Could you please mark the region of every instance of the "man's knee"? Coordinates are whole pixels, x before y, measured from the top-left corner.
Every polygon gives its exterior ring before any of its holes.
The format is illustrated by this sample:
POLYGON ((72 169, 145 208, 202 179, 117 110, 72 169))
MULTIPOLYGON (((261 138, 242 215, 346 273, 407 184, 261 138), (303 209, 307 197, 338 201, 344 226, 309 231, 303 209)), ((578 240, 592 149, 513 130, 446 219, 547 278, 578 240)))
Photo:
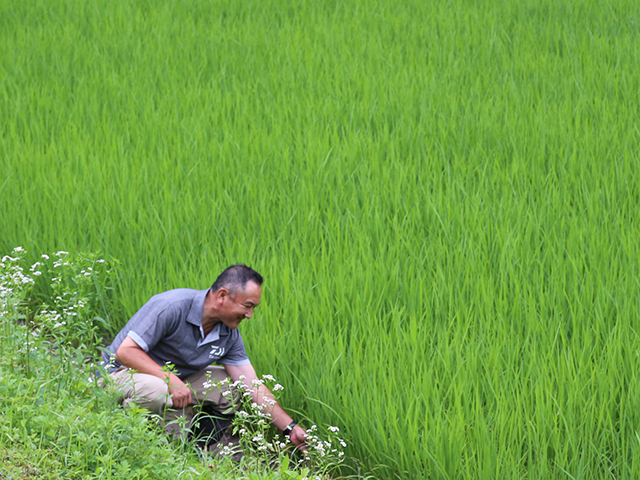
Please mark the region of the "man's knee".
POLYGON ((167 408, 172 408, 172 402, 168 390, 167 384, 161 379, 151 375, 137 373, 131 374, 129 370, 122 371, 120 370, 113 373, 112 376, 122 393, 121 400, 122 405, 126 408, 134 404, 147 409, 155 413, 161 413, 167 408))

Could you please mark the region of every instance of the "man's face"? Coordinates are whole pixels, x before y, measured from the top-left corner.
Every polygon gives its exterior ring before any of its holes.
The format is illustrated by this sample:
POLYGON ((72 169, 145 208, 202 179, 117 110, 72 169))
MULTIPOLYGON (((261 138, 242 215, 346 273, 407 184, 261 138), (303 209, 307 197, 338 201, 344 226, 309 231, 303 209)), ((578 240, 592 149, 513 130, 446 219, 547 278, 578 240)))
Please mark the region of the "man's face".
POLYGON ((223 297, 223 303, 221 309, 221 321, 228 327, 233 329, 238 327, 241 321, 252 316, 254 310, 260 302, 262 288, 254 282, 250 281, 246 283, 245 290, 233 294, 229 293, 223 297))

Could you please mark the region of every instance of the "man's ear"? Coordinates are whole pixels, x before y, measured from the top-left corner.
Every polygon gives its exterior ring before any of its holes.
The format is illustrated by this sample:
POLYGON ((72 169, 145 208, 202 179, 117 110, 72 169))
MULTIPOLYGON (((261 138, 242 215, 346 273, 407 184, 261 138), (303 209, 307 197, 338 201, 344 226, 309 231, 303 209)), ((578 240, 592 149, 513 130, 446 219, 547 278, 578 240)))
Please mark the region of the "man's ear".
POLYGON ((230 293, 225 287, 221 287, 215 294, 217 299, 221 301, 224 301, 225 297, 229 297, 230 293))

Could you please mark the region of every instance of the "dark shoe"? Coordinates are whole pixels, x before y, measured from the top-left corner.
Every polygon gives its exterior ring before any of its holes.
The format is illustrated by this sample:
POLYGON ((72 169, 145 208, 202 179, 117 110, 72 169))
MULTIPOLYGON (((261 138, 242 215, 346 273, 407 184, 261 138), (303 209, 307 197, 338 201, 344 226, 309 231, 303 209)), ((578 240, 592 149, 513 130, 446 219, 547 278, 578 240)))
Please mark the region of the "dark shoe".
POLYGON ((191 434, 198 446, 203 449, 215 444, 222 438, 224 433, 228 430, 232 422, 232 418, 220 414, 216 412, 207 412, 201 411, 194 419, 192 425, 192 430, 191 434))

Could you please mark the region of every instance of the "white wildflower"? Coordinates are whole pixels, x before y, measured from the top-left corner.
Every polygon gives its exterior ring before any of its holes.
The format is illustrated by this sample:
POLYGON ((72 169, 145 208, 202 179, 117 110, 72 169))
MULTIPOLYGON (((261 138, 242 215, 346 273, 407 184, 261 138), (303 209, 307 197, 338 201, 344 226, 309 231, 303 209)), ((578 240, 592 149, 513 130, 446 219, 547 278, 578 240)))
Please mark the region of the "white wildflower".
POLYGON ((229 456, 234 454, 233 448, 229 445, 225 446, 221 446, 223 445, 221 444, 218 445, 223 447, 222 448, 220 451, 220 454, 223 455, 229 456))

